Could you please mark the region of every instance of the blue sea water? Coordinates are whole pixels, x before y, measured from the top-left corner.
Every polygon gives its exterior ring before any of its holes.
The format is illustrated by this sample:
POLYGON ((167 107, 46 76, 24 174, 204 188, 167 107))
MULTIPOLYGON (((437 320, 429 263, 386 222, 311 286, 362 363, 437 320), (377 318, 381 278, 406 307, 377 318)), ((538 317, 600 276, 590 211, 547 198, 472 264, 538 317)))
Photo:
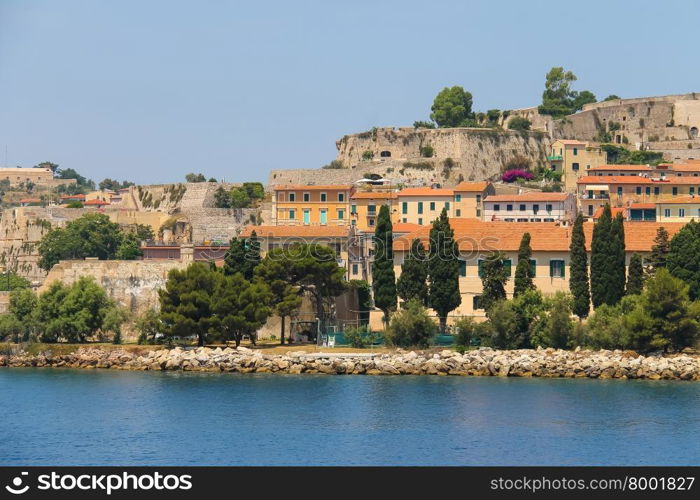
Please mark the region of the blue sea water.
POLYGON ((689 382, 496 378, 483 377, 268 375, 133 372, 100 370, 5 368, 0 369, 0 465, 696 465, 700 464, 700 384, 689 382))

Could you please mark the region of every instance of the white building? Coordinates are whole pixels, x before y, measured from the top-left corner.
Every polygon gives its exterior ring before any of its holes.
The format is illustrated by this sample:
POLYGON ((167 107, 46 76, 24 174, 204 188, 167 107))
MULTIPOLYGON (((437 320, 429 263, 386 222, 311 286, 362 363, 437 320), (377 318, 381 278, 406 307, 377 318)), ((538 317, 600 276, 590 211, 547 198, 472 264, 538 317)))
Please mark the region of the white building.
POLYGON ((573 193, 529 192, 520 194, 496 195, 489 196, 484 200, 483 221, 525 222, 550 222, 561 221, 565 223, 572 222, 576 215, 576 200, 573 193))

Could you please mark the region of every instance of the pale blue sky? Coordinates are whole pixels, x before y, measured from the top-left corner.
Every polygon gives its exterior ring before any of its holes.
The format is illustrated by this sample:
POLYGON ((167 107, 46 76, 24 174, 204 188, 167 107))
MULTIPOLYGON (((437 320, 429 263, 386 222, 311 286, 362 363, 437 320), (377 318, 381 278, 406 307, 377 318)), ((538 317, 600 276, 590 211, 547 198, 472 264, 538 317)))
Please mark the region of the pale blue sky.
POLYGON ((475 109, 510 109, 538 104, 546 71, 559 64, 578 74, 577 89, 591 89, 600 99, 612 93, 628 97, 700 91, 699 36, 700 2, 590 1, 371 1, 319 2, 125 0, 103 1, 53 0, 0 0, 0 164, 16 165, 31 166, 46 159, 73 168, 97 181, 109 176, 144 183, 180 181, 190 170, 231 181, 264 180, 272 168, 315 168, 335 158, 335 141, 343 135, 377 126, 404 126, 428 117, 433 97, 444 86, 461 85, 473 93, 475 109))

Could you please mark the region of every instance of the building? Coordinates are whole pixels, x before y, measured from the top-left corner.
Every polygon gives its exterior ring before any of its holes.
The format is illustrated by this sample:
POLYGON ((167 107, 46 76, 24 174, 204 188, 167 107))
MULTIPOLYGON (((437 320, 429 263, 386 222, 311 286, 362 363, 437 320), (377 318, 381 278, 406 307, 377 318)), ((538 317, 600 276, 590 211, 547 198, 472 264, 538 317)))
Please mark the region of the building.
POLYGON ((0 168, 0 180, 5 180, 9 181, 11 186, 17 186, 21 184, 31 183, 36 184, 46 184, 54 179, 53 171, 49 168, 21 168, 0 168))
POLYGON ((272 224, 280 225, 349 225, 349 213, 350 197, 353 192, 353 187, 349 185, 277 185, 273 187, 272 210, 272 224))
POLYGON ((587 175, 587 171, 594 167, 607 163, 607 153, 598 147, 590 146, 589 143, 575 140, 569 140, 559 139, 552 143, 550 154, 547 158, 551 171, 560 172, 566 191, 575 192, 577 188, 577 180, 582 176, 587 175))
MULTIPOLYGON (((558 291, 569 292, 569 275, 571 228, 554 223, 528 223, 487 222, 476 219, 453 219, 451 223, 460 254, 459 282, 462 301, 460 306, 450 314, 454 317, 464 316, 485 317, 485 312, 480 306, 480 297, 483 288, 480 273, 481 262, 494 250, 503 252, 510 275, 506 288, 508 297, 512 297, 519 245, 524 232, 530 233, 532 251, 531 266, 535 272, 534 283, 544 294, 552 294, 558 291)), ((677 223, 624 222, 627 265, 632 253, 649 254, 658 228, 663 225, 672 237, 684 224, 677 223)), ((417 231, 395 239, 393 246, 396 277, 400 276, 402 264, 414 238, 419 238, 427 248, 430 228, 424 227, 417 231)), ((593 222, 583 224, 589 253, 592 237, 593 222)))
POLYGON ((700 196, 688 196, 675 198, 658 200, 655 205, 656 222, 675 222, 686 223, 693 219, 700 222, 700 196))
POLYGON ((229 248, 229 244, 223 245, 163 244, 157 244, 152 242, 148 242, 140 247, 143 255, 142 260, 171 260, 187 262, 195 261, 198 262, 213 262, 219 266, 223 265, 223 259, 226 252, 229 248))
POLYGON ((43 201, 39 198, 24 198, 19 200, 19 202, 20 206, 24 207, 29 206, 39 206, 43 204, 43 201))
POLYGON ((459 218, 461 217, 468 218, 478 218, 482 216, 484 198, 495 194, 495 187, 489 182, 461 182, 453 189, 454 195, 453 214, 449 215, 459 218))
POLYGON ((393 220, 395 218, 393 212, 396 212, 397 193, 388 191, 356 191, 350 197, 350 212, 349 210, 351 224, 355 226, 360 231, 371 231, 373 234, 380 207, 383 205, 388 205, 393 220))
POLYGON ((574 220, 577 212, 575 196, 571 193, 528 192, 528 193, 504 195, 496 195, 488 196, 484 202, 483 221, 528 222, 558 222, 568 223, 574 220))
MULTIPOLYGON (((614 218, 621 214, 624 220, 629 220, 629 207, 611 207, 611 217, 614 218)), ((592 217, 593 222, 597 222, 600 218, 604 211, 604 207, 600 205, 596 210, 592 217)))
POLYGON ((431 225, 434 220, 438 217, 444 208, 447 208, 448 215, 452 215, 455 193, 453 189, 449 189, 425 187, 403 189, 397 193, 397 199, 399 211, 395 220, 395 222, 416 224, 421 225, 431 225))

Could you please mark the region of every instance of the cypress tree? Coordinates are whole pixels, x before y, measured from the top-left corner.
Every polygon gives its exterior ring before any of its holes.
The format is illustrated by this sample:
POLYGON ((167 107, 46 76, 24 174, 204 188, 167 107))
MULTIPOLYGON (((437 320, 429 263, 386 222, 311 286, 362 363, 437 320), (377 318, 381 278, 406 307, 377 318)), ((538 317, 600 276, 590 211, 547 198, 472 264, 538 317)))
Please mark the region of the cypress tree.
POLYGON ((250 237, 245 242, 245 256, 243 266, 243 274, 246 280, 252 280, 254 275, 254 271, 261 261, 261 253, 259 240, 255 231, 253 230, 250 237))
POLYGON ((622 214, 619 213, 612 221, 610 233, 610 253, 608 257, 609 263, 608 268, 610 269, 609 282, 607 289, 607 298, 606 303, 612 305, 617 304, 625 294, 626 268, 625 240, 623 218, 622 214))
POLYGON ((626 295, 637 295, 642 294, 644 282, 644 272, 642 262, 642 258, 639 254, 635 253, 631 257, 628 272, 626 291, 626 295))
POLYGON ((606 204, 601 216, 595 224, 593 231, 591 245, 591 262, 590 266, 591 278, 591 295, 593 306, 597 307, 602 304, 607 302, 607 291, 609 276, 609 261, 608 257, 611 250, 610 245, 610 234, 612 222, 610 205, 606 204))
POLYGON ((670 247, 669 239, 669 235, 667 231, 664 227, 659 227, 657 231, 648 261, 649 263, 648 271, 652 273, 661 268, 666 267, 667 259, 670 247))
POLYGON ((378 214, 374 240, 375 254, 372 266, 372 285, 374 293, 374 301, 376 306, 383 311, 386 324, 388 325, 391 312, 396 309, 397 297, 396 284, 393 259, 393 229, 388 206, 383 204, 378 214))
POLYGON ((481 276, 483 289, 481 299, 481 303, 487 312, 496 302, 507 299, 505 288, 508 277, 503 254, 499 252, 493 252, 482 262, 481 271, 481 276))
POLYGON ((584 217, 579 211, 573 226, 570 247, 570 276, 569 285, 571 293, 573 297, 572 310, 579 318, 584 318, 588 316, 590 309, 590 293, 588 273, 588 258, 585 246, 585 235, 583 229, 584 217))
POLYGON ((515 273, 514 286, 514 296, 518 296, 526 291, 534 288, 533 275, 530 263, 532 252, 531 245, 530 247, 531 236, 527 231, 522 237, 518 253, 518 261, 515 273))
POLYGON ((689 293, 691 300, 696 300, 700 298, 700 223, 691 220, 671 239, 666 263, 666 267, 673 276, 686 282, 689 286, 689 293))
POLYGON ((428 266, 429 284, 429 306, 436 311, 440 322, 440 331, 444 332, 446 328, 446 321, 448 313, 458 307, 461 302, 461 296, 459 288, 459 264, 457 244, 454 240, 454 233, 450 225, 446 210, 444 208, 440 216, 433 223, 429 236, 430 242, 428 266))
POLYGON ((419 239, 414 239, 409 254, 402 264, 402 269, 401 274, 397 282, 397 290, 398 296, 406 302, 416 298, 423 306, 427 305, 428 292, 427 281, 427 264, 425 251, 423 245, 419 239))

